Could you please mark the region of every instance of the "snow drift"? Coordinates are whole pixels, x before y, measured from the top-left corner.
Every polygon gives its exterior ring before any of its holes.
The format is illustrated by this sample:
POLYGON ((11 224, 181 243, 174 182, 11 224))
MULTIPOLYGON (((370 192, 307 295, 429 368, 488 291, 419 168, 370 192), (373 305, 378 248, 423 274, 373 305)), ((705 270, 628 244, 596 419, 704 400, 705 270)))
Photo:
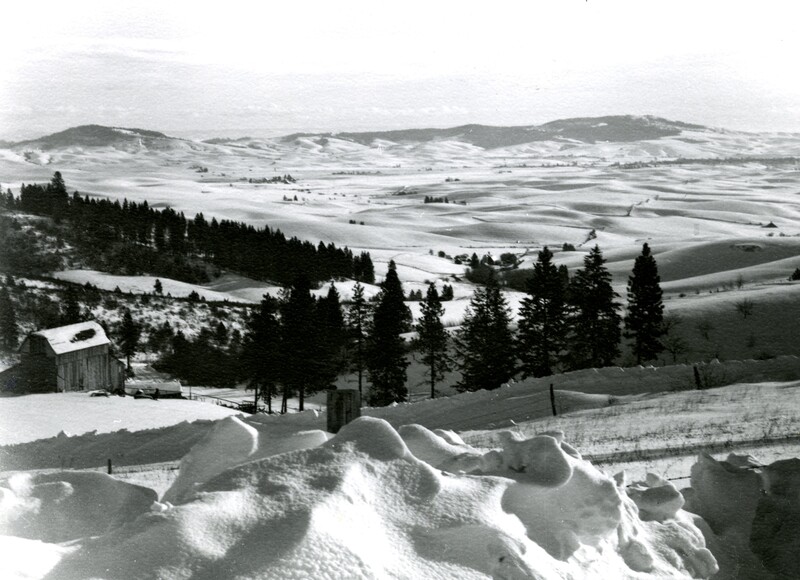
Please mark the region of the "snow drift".
POLYGON ((753 579, 770 578, 796 578, 800 570, 800 458, 780 460, 762 468, 752 457, 732 454, 724 461, 718 461, 707 455, 701 455, 692 469, 690 490, 686 491, 687 509, 703 517, 701 528, 708 543, 718 558, 723 576, 727 578, 744 577, 753 579), (759 468, 759 474, 753 468, 759 468))
POLYGON ((0 534, 52 542, 59 542, 102 534, 136 518, 150 509, 157 497, 155 492, 147 488, 120 482, 105 474, 92 472, 63 472, 52 474, 17 473, 0 482, 0 534))
MULTIPOLYGON (((186 458, 180 478, 166 495, 181 503, 151 501, 149 510, 132 520, 128 517, 115 520, 114 528, 104 533, 87 532, 76 549, 41 551, 56 560, 48 576, 61 579, 104 578, 455 578, 708 578, 718 570, 693 517, 680 509, 680 494, 665 481, 638 482, 633 498, 626 493, 624 478, 612 479, 588 463, 555 432, 525 440, 507 433, 501 448, 486 451, 469 447, 452 432, 433 432, 417 425, 396 430, 384 420, 364 417, 347 425, 335 436, 311 432, 274 438, 233 418, 224 421, 186 458), (283 453, 269 454, 271 439, 283 453)), ((53 474, 54 481, 70 474, 53 474)))

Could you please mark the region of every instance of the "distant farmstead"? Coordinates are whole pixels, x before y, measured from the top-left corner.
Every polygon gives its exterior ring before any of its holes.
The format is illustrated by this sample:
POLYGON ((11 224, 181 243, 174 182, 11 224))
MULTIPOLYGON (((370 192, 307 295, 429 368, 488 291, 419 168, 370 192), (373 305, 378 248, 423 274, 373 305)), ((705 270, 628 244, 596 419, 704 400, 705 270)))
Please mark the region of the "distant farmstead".
POLYGON ((103 329, 98 323, 91 321, 34 332, 27 336, 20 346, 21 363, 0 374, 0 390, 19 392, 51 392, 82 391, 98 389, 117 391, 124 388, 125 364, 110 354, 110 342, 103 329))

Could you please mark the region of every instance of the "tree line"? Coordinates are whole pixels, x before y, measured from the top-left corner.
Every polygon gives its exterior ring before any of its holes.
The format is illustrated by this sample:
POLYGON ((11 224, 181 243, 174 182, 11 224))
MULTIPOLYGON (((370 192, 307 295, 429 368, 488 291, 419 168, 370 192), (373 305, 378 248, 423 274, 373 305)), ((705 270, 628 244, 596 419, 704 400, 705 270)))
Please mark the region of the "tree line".
POLYGON ((599 247, 595 246, 584 259, 584 265, 571 278, 565 268, 556 266, 552 261, 553 255, 547 247, 539 252, 532 273, 526 282, 526 296, 521 302, 516 333, 511 330, 511 312, 495 279, 490 277, 485 286, 475 292, 467 316, 455 341, 457 357, 461 360, 462 378, 456 388, 463 391, 498 387, 516 375, 542 377, 564 371, 611 366, 620 354, 622 336, 631 339, 631 350, 638 364, 654 359, 663 349, 660 338, 664 333, 662 292, 656 263, 648 245, 644 244, 641 255, 636 258, 628 283, 627 314, 622 318, 618 295, 612 288, 610 275, 599 247))
POLYGON ((289 396, 299 396, 301 410, 305 396, 330 387, 340 373, 350 370, 356 373, 359 391, 363 394, 366 380, 370 385, 365 397, 372 406, 408 401, 407 376, 409 350, 417 351, 426 370, 431 397, 436 397, 436 386, 449 371, 457 370, 462 375, 455 388, 460 391, 497 388, 515 376, 547 376, 557 372, 612 365, 619 356, 623 336, 629 339, 637 364, 652 360, 664 349, 660 339, 665 331, 662 296, 657 265, 646 243, 629 276, 627 312, 623 318, 601 250, 596 245, 585 258, 583 266, 571 278, 565 268, 558 268, 548 247, 539 252, 520 309, 516 331, 512 326, 512 312, 495 278, 475 290, 461 328, 451 335, 443 324, 442 298, 432 282, 420 304, 420 316, 414 325, 394 263, 390 262, 387 275, 375 300, 366 300, 361 284, 355 286, 352 301, 343 308, 333 287, 326 298, 314 301, 306 284, 296 281, 278 300, 266 296, 255 312, 243 342, 244 376, 268 401, 281 392, 283 412, 289 396), (415 338, 408 344, 403 335, 414 330, 415 338))
POLYGON ((294 237, 288 238, 279 230, 268 227, 259 228, 240 222, 212 218, 209 222, 201 212, 191 219, 169 207, 160 210, 150 207, 146 200, 140 203, 82 196, 76 191, 70 196, 60 172, 56 172, 49 184, 22 184, 18 198, 10 190, 0 194, 0 207, 50 217, 57 223, 66 222, 71 226, 66 232, 99 269, 133 275, 148 273, 194 283, 209 281, 209 264, 241 273, 252 278, 287 285, 301 273, 313 283, 339 278, 350 278, 369 283, 374 283, 374 268, 369 253, 354 254, 350 249, 321 242, 317 245, 294 237))
MULTIPOLYGON (((514 377, 545 376, 562 371, 608 366, 618 358, 623 335, 631 340, 631 349, 639 363, 655 358, 664 348, 661 337, 666 330, 657 266, 646 243, 629 277, 627 313, 624 318, 599 246, 586 255, 583 267, 571 275, 554 264, 548 247, 539 252, 514 329, 512 312, 497 281, 492 278, 474 291, 464 320, 457 332, 449 333, 443 323, 444 307, 436 284, 430 283, 420 305, 420 315, 414 323, 393 261, 377 295, 367 300, 363 286, 356 282, 350 302, 343 304, 333 283, 325 296, 314 298, 308 278, 300 275, 275 298, 267 295, 251 312, 243 332, 219 322, 200 329, 193 339, 173 330, 167 322, 148 331, 148 348, 162 354, 155 366, 191 384, 223 386, 244 383, 254 391, 255 400, 264 400, 271 412, 273 398, 280 398, 279 411, 286 412, 289 397, 298 397, 302 410, 307 396, 332 387, 338 376, 349 371, 355 374, 359 390, 370 405, 379 406, 408 400, 407 373, 409 352, 415 351, 426 370, 431 398, 448 371, 458 371, 461 376, 455 387, 460 391, 497 388, 514 377), (413 330, 414 339, 405 340, 413 330)), ((18 343, 16 316, 8 290, 15 284, 9 275, 0 290, 0 346, 9 351, 18 343)), ((127 307, 115 333, 120 354, 129 360, 140 348, 141 330, 127 307)), ((70 286, 62 293, 58 325, 81 321, 80 292, 86 288, 70 286)))

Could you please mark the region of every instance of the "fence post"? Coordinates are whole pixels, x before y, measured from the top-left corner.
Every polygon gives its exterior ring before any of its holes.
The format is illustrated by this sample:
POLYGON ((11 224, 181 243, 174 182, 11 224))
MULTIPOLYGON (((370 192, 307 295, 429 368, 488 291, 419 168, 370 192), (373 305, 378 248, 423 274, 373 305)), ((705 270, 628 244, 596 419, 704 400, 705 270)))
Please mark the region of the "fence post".
POLYGON ((557 416, 557 414, 555 402, 554 387, 553 383, 550 383, 550 389, 549 387, 550 394, 550 398, 553 416, 557 416))
POLYGON ((327 391, 327 430, 331 433, 336 433, 345 425, 356 418, 360 417, 360 406, 361 404, 359 392, 354 389, 332 389, 327 391))
POLYGON ((701 390, 703 388, 702 385, 701 379, 698 367, 695 365, 693 365, 693 371, 696 388, 697 390, 701 390))

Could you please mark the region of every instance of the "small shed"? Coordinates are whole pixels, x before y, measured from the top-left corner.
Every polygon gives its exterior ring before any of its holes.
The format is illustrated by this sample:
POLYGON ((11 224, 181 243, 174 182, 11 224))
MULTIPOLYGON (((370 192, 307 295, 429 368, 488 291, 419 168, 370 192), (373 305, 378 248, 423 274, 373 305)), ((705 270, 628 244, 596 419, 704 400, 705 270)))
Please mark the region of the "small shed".
POLYGON ((19 392, 48 392, 85 391, 97 389, 116 391, 124 389, 125 373, 125 364, 110 354, 110 342, 103 329, 97 322, 91 321, 33 332, 26 337, 20 347, 21 363, 0 375, 0 387, 19 392))
POLYGON ((172 379, 156 380, 140 380, 135 378, 126 382, 125 387, 125 394, 134 395, 138 392, 152 396, 157 394, 160 398, 182 398, 182 388, 181 383, 177 380, 172 379))

